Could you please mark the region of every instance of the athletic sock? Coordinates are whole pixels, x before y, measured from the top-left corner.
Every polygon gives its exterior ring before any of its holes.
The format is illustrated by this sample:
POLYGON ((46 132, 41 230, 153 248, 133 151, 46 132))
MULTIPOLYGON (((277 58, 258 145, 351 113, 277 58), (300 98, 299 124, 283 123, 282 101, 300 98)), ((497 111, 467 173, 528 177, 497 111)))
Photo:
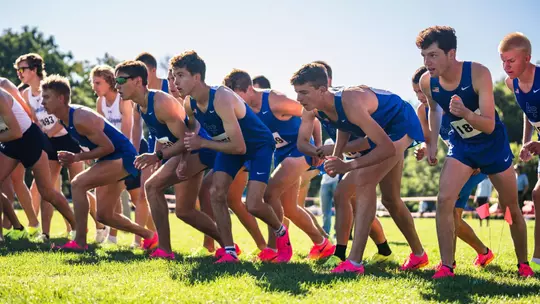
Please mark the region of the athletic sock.
POLYGON ((347 245, 341 245, 337 244, 336 247, 334 254, 336 256, 342 260, 343 261, 345 261, 346 257, 346 253, 347 245))
POLYGON ((486 252, 482 255, 487 255, 489 253, 489 249, 490 248, 486 247, 486 252))
POLYGON ((389 246, 387 241, 384 242, 380 244, 376 244, 376 245, 378 249, 378 253, 384 256, 389 256, 393 253, 392 252, 389 246))
POLYGON ((360 267, 364 264, 362 262, 358 263, 355 262, 351 260, 348 261, 354 266, 356 267, 360 267))
POLYGON ((279 229, 275 231, 275 235, 279 237, 284 236, 286 232, 286 227, 283 225, 281 225, 281 227, 279 229))
POLYGON ((226 253, 231 255, 235 257, 236 259, 237 257, 235 246, 225 246, 225 249, 226 253))
POLYGON ((325 244, 328 240, 327 238, 323 238, 323 241, 319 244, 314 244, 320 247, 321 246, 325 244))
POLYGON ((443 264, 442 266, 447 268, 451 271, 450 272, 454 273, 453 267, 446 265, 443 264))
POLYGON ((109 234, 108 239, 109 241, 114 242, 116 243, 117 241, 117 237, 115 236, 110 236, 109 234))
POLYGON ((420 255, 417 255, 415 254, 416 257, 422 257, 425 253, 424 249, 420 255))
POLYGON ((533 262, 537 264, 540 264, 540 258, 534 258, 534 257, 530 260, 533 262))
POLYGON ((16 228, 14 227, 12 228, 19 231, 23 231, 24 230, 24 226, 22 225, 21 224, 20 228, 16 228))

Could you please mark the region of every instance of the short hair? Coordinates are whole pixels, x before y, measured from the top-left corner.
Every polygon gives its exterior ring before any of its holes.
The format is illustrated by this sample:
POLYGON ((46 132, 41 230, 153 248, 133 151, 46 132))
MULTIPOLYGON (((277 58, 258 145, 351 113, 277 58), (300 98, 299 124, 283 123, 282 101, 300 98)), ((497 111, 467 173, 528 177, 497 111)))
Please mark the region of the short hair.
POLYGON ((317 63, 322 65, 326 68, 327 72, 328 78, 332 79, 333 78, 332 76, 333 74, 332 69, 328 63, 324 61, 320 60, 316 60, 318 61, 313 61, 313 63, 317 63))
POLYGON ((186 51, 179 55, 177 55, 170 59, 170 65, 174 68, 185 68, 191 75, 200 74, 201 76, 201 80, 203 81, 205 80, 206 66, 204 61, 195 51, 191 50, 190 51, 186 51))
POLYGON ((25 89, 29 87, 29 85, 25 83, 20 83, 17 87, 18 91, 22 93, 25 89))
POLYGON ((224 85, 235 91, 247 92, 248 87, 253 85, 250 75, 246 72, 242 70, 237 69, 233 69, 223 80, 223 85, 224 85))
POLYGON ((423 50, 427 48, 433 44, 433 43, 437 43, 439 48, 443 50, 447 54, 451 50, 457 48, 457 39, 455 29, 451 27, 447 26, 432 26, 421 31, 418 35, 416 39, 416 44, 418 48, 423 50))
POLYGON ((415 84, 418 84, 422 75, 427 72, 427 68, 425 66, 421 66, 423 67, 418 68, 414 74, 412 78, 412 82, 415 84))
POLYGON ((328 87, 328 76, 326 68, 322 64, 316 63, 310 63, 302 66, 298 71, 294 73, 290 80, 291 85, 302 85, 308 83, 310 83, 313 87, 318 88, 322 86, 328 87))
POLYGON ((147 52, 143 52, 136 57, 135 60, 140 61, 149 66, 153 68, 157 68, 157 61, 154 56, 147 52))
POLYGON ((523 50, 527 55, 531 55, 532 51, 531 41, 522 33, 518 32, 514 32, 505 36, 502 40, 499 45, 499 52, 502 53, 514 49, 523 50))
POLYGON ((29 54, 22 55, 17 58, 14 65, 15 68, 18 68, 18 64, 23 61, 26 61, 30 69, 36 69, 36 74, 42 79, 47 76, 46 75, 45 68, 45 64, 43 59, 39 54, 35 53, 27 53, 29 54))
POLYGON ((108 83, 111 88, 111 89, 116 90, 115 87, 115 70, 111 67, 107 65, 98 65, 93 68, 90 72, 90 82, 92 82, 92 78, 95 77, 100 77, 104 79, 106 83, 108 83))
POLYGON ((69 81, 66 77, 61 76, 57 74, 53 74, 43 79, 41 83, 42 90, 52 90, 56 92, 56 93, 65 97, 66 101, 70 102, 71 89, 69 81))
POLYGON ((122 62, 115 67, 115 74, 119 72, 125 73, 132 77, 141 77, 142 81, 142 83, 145 87, 148 83, 148 72, 147 68, 143 62, 134 60, 130 60, 122 62))
POLYGON ((270 89, 271 87, 270 81, 264 76, 262 75, 252 78, 254 79, 252 81, 254 86, 256 84, 260 87, 258 88, 266 89, 270 89))

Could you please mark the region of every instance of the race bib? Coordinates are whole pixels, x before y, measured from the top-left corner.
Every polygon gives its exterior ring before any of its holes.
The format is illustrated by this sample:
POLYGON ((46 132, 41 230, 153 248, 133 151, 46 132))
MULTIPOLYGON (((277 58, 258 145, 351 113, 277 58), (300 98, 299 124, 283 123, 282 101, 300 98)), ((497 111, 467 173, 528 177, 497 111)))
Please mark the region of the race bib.
POLYGON ((287 145, 289 143, 282 138, 281 138, 279 133, 278 132, 274 132, 273 135, 275 141, 276 149, 279 148, 283 147, 287 145))
POLYGON ((534 122, 530 121, 531 124, 538 133, 540 133, 540 121, 536 122, 534 122))
POLYGON ((163 137, 156 140, 165 147, 171 147, 174 143, 170 141, 168 137, 163 137))
MULTIPOLYGON (((481 131, 474 129, 465 119, 461 119, 459 120, 450 122, 454 130, 464 139, 470 138, 478 135, 482 133, 481 131)), ((473 113, 477 114, 480 114, 480 109, 478 109, 473 113)))
POLYGON ((88 152, 91 150, 89 148, 84 146, 80 146, 82 151, 84 152, 88 152))
POLYGON ((230 141, 230 139, 226 133, 222 133, 222 134, 212 137, 212 140, 215 141, 222 142, 226 142, 230 141))
POLYGON ((39 121, 42 127, 46 129, 48 129, 52 127, 55 123, 55 119, 51 116, 49 116, 39 119, 39 121))

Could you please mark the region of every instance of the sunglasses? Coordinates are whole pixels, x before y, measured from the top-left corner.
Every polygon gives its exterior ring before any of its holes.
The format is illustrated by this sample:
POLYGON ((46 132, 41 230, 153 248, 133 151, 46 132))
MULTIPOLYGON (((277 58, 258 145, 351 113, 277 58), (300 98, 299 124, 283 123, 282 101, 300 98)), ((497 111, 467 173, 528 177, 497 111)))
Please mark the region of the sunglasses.
POLYGON ((136 77, 137 76, 126 76, 122 77, 116 77, 115 80, 117 84, 122 85, 126 83, 128 79, 132 79, 136 77))
POLYGON ((16 71, 17 72, 21 74, 27 69, 30 69, 30 67, 19 67, 15 69, 16 71))

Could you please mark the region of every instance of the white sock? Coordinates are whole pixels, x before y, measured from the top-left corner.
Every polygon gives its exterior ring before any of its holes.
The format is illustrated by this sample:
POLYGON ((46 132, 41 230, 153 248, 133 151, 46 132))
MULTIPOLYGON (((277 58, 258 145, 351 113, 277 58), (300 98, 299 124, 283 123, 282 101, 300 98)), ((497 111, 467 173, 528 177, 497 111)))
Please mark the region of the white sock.
POLYGON ((533 262, 540 265, 540 258, 534 258, 534 257, 530 260, 533 262))
POLYGON ((422 257, 423 256, 425 252, 423 250, 422 253, 419 255, 417 255, 415 254, 416 257, 422 257))
POLYGON ((118 237, 114 236, 109 235, 108 238, 109 241, 116 243, 117 242, 117 238, 118 237))
POLYGON ((317 246, 321 246, 326 243, 327 239, 325 238, 323 238, 323 240, 320 244, 316 244, 317 246))
POLYGON ((348 261, 353 265, 353 266, 358 267, 362 266, 363 264, 362 262, 358 263, 355 262, 351 260, 348 261))

